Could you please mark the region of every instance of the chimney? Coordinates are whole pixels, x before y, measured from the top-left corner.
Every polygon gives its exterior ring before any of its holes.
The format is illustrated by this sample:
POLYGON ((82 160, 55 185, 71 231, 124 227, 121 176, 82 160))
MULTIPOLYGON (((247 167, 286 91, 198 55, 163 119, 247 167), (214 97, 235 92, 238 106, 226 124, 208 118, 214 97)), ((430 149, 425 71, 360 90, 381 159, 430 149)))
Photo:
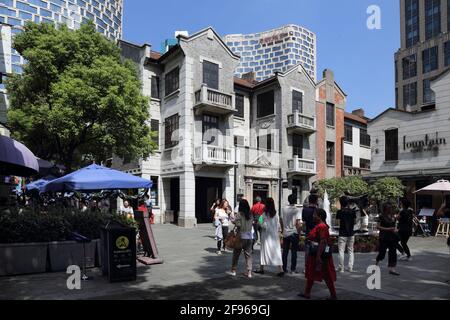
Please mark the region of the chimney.
POLYGON ((254 83, 256 80, 256 76, 255 72, 250 72, 246 73, 242 75, 242 79, 246 80, 252 83, 254 83))
POLYGON ((334 81, 334 72, 330 69, 325 69, 323 72, 323 77, 324 79, 328 79, 331 81, 329 82, 334 81))
POLYGON ((351 114, 358 116, 362 118, 365 118, 365 113, 364 109, 360 108, 351 112, 353 113, 351 114))

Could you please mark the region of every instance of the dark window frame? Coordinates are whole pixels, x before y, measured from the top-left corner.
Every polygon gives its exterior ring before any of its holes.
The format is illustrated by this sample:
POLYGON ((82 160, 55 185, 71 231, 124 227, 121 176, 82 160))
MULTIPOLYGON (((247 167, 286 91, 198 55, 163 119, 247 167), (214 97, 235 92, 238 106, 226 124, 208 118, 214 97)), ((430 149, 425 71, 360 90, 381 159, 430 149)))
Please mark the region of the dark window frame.
POLYGON ((219 64, 211 62, 212 61, 203 60, 202 65, 203 79, 203 83, 207 85, 207 87, 212 89, 219 90, 219 71, 220 67, 219 64))
POLYGON ((403 106, 405 109, 408 105, 413 106, 417 105, 417 82, 412 82, 414 83, 410 83, 403 86, 403 106))
POLYGON ((344 127, 344 142, 351 144, 353 144, 353 126, 352 126, 349 124, 345 124, 344 127))
MULTIPOLYGON (((450 40, 446 42, 445 41, 443 48, 444 46, 444 64, 446 67, 450 66, 450 40)), ((450 19, 449 21, 449 29, 450 27, 450 19)), ((450 12, 449 13, 449 20, 450 18, 450 12)), ((450 5, 450 0, 449 3, 450 5)), ((450 10, 450 6, 449 9, 450 10)), ((450 30, 449 31, 450 33, 450 30)))
POLYGON ((440 0, 425 0, 424 8, 425 16, 425 39, 428 40, 435 37, 441 33, 441 4, 440 0), (437 7, 437 12, 435 12, 437 7))
POLYGON ((398 161, 399 159, 399 148, 398 133, 398 129, 391 129, 385 131, 385 160, 386 162, 391 161, 398 161))
POLYGON ((219 141, 218 140, 218 136, 220 133, 220 118, 217 116, 212 115, 208 114, 203 114, 202 117, 202 141, 206 141, 207 143, 208 144, 217 145, 219 141), (206 136, 205 135, 207 131, 211 132, 211 130, 215 130, 215 135, 211 136, 209 140, 205 140, 206 136))
POLYGON ((419 0, 405 0, 405 27, 406 43, 406 47, 409 48, 413 46, 420 41, 420 33, 419 10, 419 0))
POLYGON ((404 80, 417 76, 417 54, 412 54, 412 55, 405 57, 402 59, 403 79, 404 80))
POLYGON ((304 96, 303 92, 296 90, 292 90, 292 112, 294 113, 297 111, 302 114, 303 112, 303 108, 304 96))
POLYGON ((156 132, 156 135, 152 137, 152 139, 158 146, 159 148, 160 128, 160 121, 156 119, 151 119, 151 129, 152 133, 155 132, 156 132))
POLYGON ((262 118, 267 116, 271 116, 275 114, 275 92, 276 91, 272 90, 257 95, 257 118, 262 118))
POLYGON ((166 97, 180 89, 179 88, 180 68, 177 66, 165 75, 165 95, 166 97))
POLYGON ((241 118, 245 118, 245 99, 244 95, 238 94, 236 94, 235 97, 235 109, 237 110, 234 115, 236 117, 241 118))
POLYGON ((292 143, 293 153, 293 157, 298 156, 298 158, 302 159, 303 158, 304 140, 304 135, 294 134, 292 136, 292 143))
POLYGON ((364 169, 369 170, 371 169, 371 160, 362 158, 360 158, 360 169, 364 169))
POLYGON ((274 142, 275 142, 273 134, 268 134, 266 135, 261 135, 257 137, 257 149, 260 150, 268 151, 270 152, 274 150, 274 142), (261 138, 265 138, 266 144, 267 145, 263 147, 261 144, 265 140, 261 138))
POLYGON ((424 79, 423 82, 423 103, 426 104, 430 104, 435 103, 435 93, 431 88, 431 79, 424 79))
POLYGON ((335 166, 336 162, 336 145, 334 142, 328 141, 327 140, 326 149, 326 161, 328 166, 335 166))
POLYGON ((369 134, 368 133, 367 129, 360 129, 360 146, 365 147, 371 148, 371 138, 369 134))
POLYGON ((334 104, 327 102, 326 105, 326 125, 331 127, 335 127, 336 123, 336 115, 335 104, 334 104))
POLYGON ((151 189, 150 192, 150 198, 151 200, 154 199, 154 202, 153 206, 155 207, 159 207, 159 177, 157 176, 151 176, 151 180, 153 184, 151 189), (154 197, 152 197, 152 192, 155 192, 156 196, 154 197))
POLYGON ((160 99, 160 80, 158 76, 152 76, 151 79, 151 98, 158 99, 160 99))
POLYGON ((345 167, 349 167, 352 168, 353 166, 353 157, 351 156, 344 156, 344 165, 345 167))
POLYGON ((169 117, 165 119, 165 148, 167 149, 172 148, 178 145, 180 141, 172 141, 172 137, 173 133, 177 130, 179 130, 179 116, 180 115, 176 114, 174 115, 169 117))
POLYGON ((424 74, 438 69, 439 67, 439 53, 438 46, 434 46, 429 48, 422 51, 422 58, 423 70, 422 70, 424 74))

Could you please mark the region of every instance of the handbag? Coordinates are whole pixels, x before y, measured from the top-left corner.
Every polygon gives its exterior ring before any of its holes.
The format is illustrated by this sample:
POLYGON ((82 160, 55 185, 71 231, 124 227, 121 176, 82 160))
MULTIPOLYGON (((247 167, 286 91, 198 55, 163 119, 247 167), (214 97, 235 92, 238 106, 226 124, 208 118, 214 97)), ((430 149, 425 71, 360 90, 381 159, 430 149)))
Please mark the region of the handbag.
POLYGON ((230 249, 241 249, 242 247, 241 239, 240 234, 237 228, 235 228, 229 233, 228 234, 224 241, 226 247, 230 249))

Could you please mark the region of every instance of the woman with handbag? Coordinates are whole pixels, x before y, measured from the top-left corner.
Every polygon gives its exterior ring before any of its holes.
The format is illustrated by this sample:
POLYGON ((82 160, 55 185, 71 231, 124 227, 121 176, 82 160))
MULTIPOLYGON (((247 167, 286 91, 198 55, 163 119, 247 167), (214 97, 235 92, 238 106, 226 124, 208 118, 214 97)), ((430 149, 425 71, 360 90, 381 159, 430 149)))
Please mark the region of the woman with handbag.
POLYGON ((325 281, 326 284, 330 292, 330 296, 329 300, 337 300, 336 290, 334 284, 336 281, 336 273, 331 252, 332 242, 329 231, 329 227, 326 223, 327 213, 322 209, 317 209, 314 215, 314 220, 316 224, 315 228, 311 230, 307 238, 310 243, 309 246, 305 274, 307 280, 304 293, 298 295, 306 299, 311 299, 311 291, 315 281, 320 282, 325 281))
POLYGON ((261 255, 260 253, 261 262, 259 270, 256 270, 255 273, 264 274, 264 266, 275 266, 279 268, 277 276, 282 277, 284 276, 283 265, 281 253, 280 233, 281 229, 279 217, 276 212, 274 200, 272 198, 268 198, 266 202, 266 209, 258 223, 261 228, 261 255))
POLYGON ((233 214, 228 202, 225 198, 216 209, 214 218, 215 222, 216 230, 217 250, 218 248, 217 255, 221 255, 223 251, 224 253, 226 248, 224 239, 226 239, 228 235, 229 229, 229 224, 232 214, 233 214))
POLYGON ((379 265, 380 262, 384 260, 387 252, 389 249, 388 260, 389 274, 397 276, 401 275, 395 270, 397 263, 397 245, 400 240, 396 231, 396 219, 394 215, 393 208, 392 204, 386 202, 383 207, 383 211, 379 218, 378 229, 380 230, 379 237, 379 253, 376 259, 376 265, 379 265))
POLYGON ((253 218, 250 212, 250 206, 247 200, 243 199, 239 204, 239 213, 236 214, 236 216, 231 218, 231 221, 235 224, 236 228, 237 235, 239 238, 239 243, 234 246, 231 272, 227 273, 233 276, 236 276, 237 267, 240 255, 244 250, 244 254, 246 263, 246 272, 243 274, 248 278, 252 278, 252 245, 254 237, 253 228, 253 218))

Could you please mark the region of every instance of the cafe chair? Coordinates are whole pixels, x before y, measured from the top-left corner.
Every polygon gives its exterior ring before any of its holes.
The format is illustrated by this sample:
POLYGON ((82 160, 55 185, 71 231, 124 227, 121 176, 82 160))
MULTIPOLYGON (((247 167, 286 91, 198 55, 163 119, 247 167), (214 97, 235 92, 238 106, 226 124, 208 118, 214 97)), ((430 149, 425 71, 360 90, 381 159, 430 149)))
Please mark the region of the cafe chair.
POLYGON ((440 219, 436 234, 435 236, 442 236, 449 237, 450 231, 450 219, 440 219))

